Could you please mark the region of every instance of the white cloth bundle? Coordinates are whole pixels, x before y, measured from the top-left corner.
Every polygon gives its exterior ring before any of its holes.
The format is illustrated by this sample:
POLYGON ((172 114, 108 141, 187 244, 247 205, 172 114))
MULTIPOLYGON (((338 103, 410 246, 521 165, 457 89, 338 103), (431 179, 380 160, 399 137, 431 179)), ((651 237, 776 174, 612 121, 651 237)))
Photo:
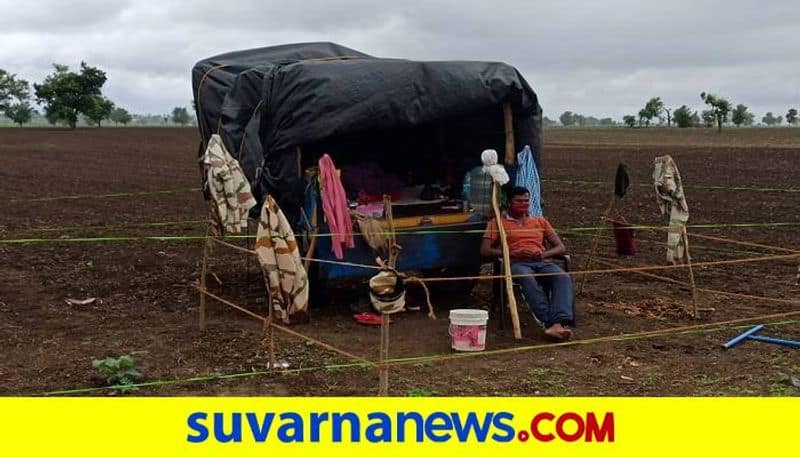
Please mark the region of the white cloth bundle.
POLYGON ((504 166, 498 164, 498 160, 497 151, 493 149, 487 149, 482 152, 481 159, 484 165, 483 169, 484 173, 490 174, 493 180, 502 186, 510 180, 504 166))

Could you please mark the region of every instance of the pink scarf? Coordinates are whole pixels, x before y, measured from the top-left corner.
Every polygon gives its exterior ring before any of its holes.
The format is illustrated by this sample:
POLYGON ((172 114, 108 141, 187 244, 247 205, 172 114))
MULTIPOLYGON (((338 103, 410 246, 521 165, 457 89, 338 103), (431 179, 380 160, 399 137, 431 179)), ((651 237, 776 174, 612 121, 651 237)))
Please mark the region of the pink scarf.
POLYGON ((328 154, 324 154, 319 161, 321 184, 321 193, 323 209, 331 234, 332 250, 338 260, 343 258, 343 245, 350 249, 354 247, 352 219, 350 217, 346 194, 332 160, 328 154))

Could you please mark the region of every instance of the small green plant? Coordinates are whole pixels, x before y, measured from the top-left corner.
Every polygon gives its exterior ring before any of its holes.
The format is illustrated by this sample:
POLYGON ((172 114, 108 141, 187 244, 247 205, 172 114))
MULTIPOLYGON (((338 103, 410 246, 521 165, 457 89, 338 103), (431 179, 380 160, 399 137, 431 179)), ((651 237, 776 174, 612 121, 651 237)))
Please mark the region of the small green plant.
POLYGON ((654 371, 647 371, 641 376, 640 381, 640 385, 644 388, 650 388, 661 378, 660 374, 654 371))
POLYGON ((698 387, 707 387, 717 383, 719 381, 704 374, 696 378, 696 383, 698 387))
POLYGON ((434 396, 440 394, 436 391, 430 391, 426 389, 416 388, 412 388, 414 389, 409 389, 406 393, 406 397, 429 397, 434 396))
POLYGON ((135 387, 125 387, 134 384, 136 380, 143 376, 135 367, 135 359, 130 355, 124 355, 117 358, 95 359, 92 363, 93 368, 97 369, 99 373, 105 380, 107 385, 112 386, 120 386, 119 389, 124 392, 130 390, 135 390, 135 387))

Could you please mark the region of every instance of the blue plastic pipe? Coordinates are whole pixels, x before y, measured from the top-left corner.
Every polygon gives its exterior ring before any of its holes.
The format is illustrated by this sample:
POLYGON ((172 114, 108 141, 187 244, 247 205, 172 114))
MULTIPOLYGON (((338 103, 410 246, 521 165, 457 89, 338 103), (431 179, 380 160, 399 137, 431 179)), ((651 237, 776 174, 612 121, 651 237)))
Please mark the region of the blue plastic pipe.
POLYGON ((760 332, 764 327, 763 323, 762 325, 757 325, 748 330, 724 344, 723 347, 727 349, 731 348, 740 344, 749 338, 756 333, 760 332))
POLYGON ((757 335, 751 335, 749 339, 762 342, 775 344, 797 348, 800 348, 800 341, 787 340, 757 335))

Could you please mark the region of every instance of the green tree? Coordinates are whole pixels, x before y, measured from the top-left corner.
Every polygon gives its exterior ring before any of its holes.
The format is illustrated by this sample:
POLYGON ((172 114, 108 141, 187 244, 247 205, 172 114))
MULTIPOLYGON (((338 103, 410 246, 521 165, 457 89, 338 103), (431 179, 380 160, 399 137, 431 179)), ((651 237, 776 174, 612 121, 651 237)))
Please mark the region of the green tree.
POLYGON ((798 117, 798 113, 797 109, 793 108, 790 108, 785 116, 787 124, 793 125, 799 123, 800 121, 798 117))
POLYGON ((738 127, 742 125, 751 125, 754 119, 754 115, 748 111, 748 107, 742 104, 738 104, 732 112, 732 122, 738 127))
POLYGON ((704 125, 704 126, 709 127, 713 126, 714 122, 716 121, 716 117, 714 112, 712 111, 714 110, 704 110, 701 114, 702 121, 704 125))
POLYGON ((88 115, 88 111, 95 108, 95 97, 101 96, 101 89, 107 79, 105 72, 97 68, 88 66, 85 62, 81 62, 81 72, 72 72, 67 65, 54 64, 55 71, 40 84, 34 84, 37 102, 44 104, 45 115, 51 123, 62 121, 67 123, 73 130, 76 126, 79 114, 88 115))
POLYGON ((543 126, 546 127, 551 127, 557 125, 557 122, 551 119, 546 116, 544 116, 542 122, 543 126))
POLYGON ((688 106, 684 105, 674 110, 673 117, 675 122, 679 128, 687 128, 695 125, 693 118, 697 114, 692 112, 688 106))
POLYGON ((645 120, 645 126, 649 126, 652 120, 660 115, 664 108, 663 103, 659 97, 655 97, 648 100, 644 108, 639 112, 640 122, 641 124, 641 120, 645 120))
POLYGON ((636 123, 636 117, 633 115, 627 115, 623 116, 623 121, 626 126, 630 128, 631 128, 635 127, 636 123))
POLYGON ((187 109, 184 107, 175 107, 172 111, 172 122, 182 125, 186 125, 190 122, 190 118, 187 109))
POLYGON ((120 124, 125 125, 132 121, 132 117, 126 109, 118 107, 112 111, 110 115, 110 119, 116 124, 120 124))
POLYGON ((667 118, 667 126, 670 127, 671 127, 671 125, 673 118, 671 115, 671 110, 668 108, 664 107, 663 110, 666 114, 667 118))
POLYGON ((30 122, 34 111, 31 105, 26 101, 18 102, 9 106, 5 110, 5 115, 15 123, 21 127, 24 124, 30 122))
POLYGON ((576 115, 570 111, 565 111, 559 116, 559 120, 563 126, 568 127, 573 125, 577 123, 576 115))
POLYGON ((762 123, 763 123, 768 126, 771 126, 780 124, 782 120, 781 116, 775 117, 772 112, 767 112, 763 118, 762 116, 762 123))
POLYGON ((599 125, 604 127, 611 126, 615 126, 616 122, 611 118, 610 117, 606 117, 599 120, 599 125))
POLYGON ((29 92, 29 85, 27 81, 17 78, 15 74, 11 74, 0 68, 0 112, 5 112, 5 111, 15 99, 19 102, 27 101, 30 95, 29 92))
POLYGON ((103 120, 109 119, 115 107, 114 103, 110 100, 98 95, 93 97, 90 106, 84 111, 84 115, 88 123, 95 124, 100 127, 103 120))
POLYGON ((721 97, 708 93, 702 92, 700 95, 701 99, 710 107, 710 110, 713 114, 718 127, 718 132, 721 132, 722 125, 728 121, 728 115, 731 110, 731 105, 729 101, 721 97))

